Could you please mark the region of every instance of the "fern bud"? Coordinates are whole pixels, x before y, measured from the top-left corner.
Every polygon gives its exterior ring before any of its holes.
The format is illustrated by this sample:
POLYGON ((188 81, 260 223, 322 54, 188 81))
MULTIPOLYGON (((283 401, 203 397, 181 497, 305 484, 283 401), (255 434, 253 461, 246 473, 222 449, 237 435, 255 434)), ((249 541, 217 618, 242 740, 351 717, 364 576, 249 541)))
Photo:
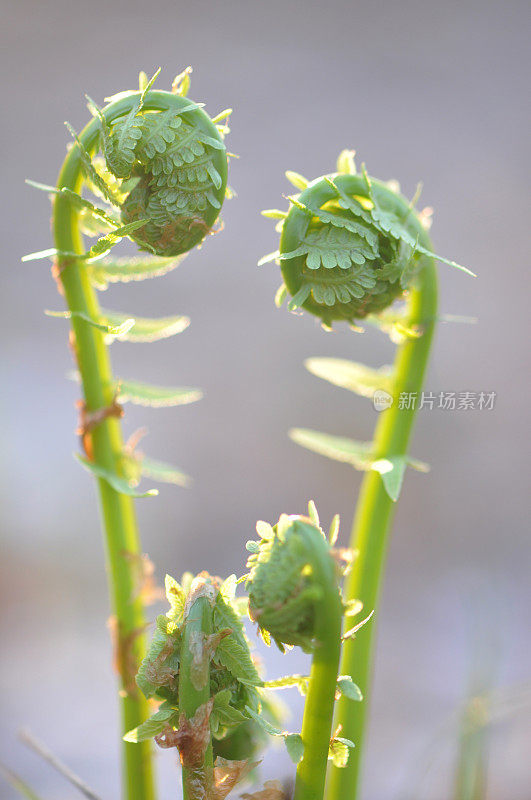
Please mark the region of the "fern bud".
POLYGON ((90 107, 99 119, 101 147, 104 156, 106 171, 121 182, 117 199, 122 221, 126 225, 144 220, 144 224, 130 236, 142 249, 164 257, 180 255, 199 244, 212 229, 226 195, 227 155, 223 139, 226 126, 217 125, 199 105, 180 94, 165 92, 149 92, 153 79, 137 95, 139 99, 128 114, 109 120, 106 110, 99 110, 91 100, 90 107), (154 95, 165 96, 166 110, 157 109, 152 102, 154 95))
POLYGON ((265 641, 272 637, 280 649, 284 651, 284 645, 301 647, 307 652, 312 652, 316 631, 317 606, 322 602, 330 586, 325 586, 323 580, 332 583, 337 594, 336 575, 334 561, 329 545, 317 523, 306 517, 282 515, 274 528, 262 522, 256 527, 262 538, 259 542, 248 542, 248 548, 252 553, 248 560, 249 573, 247 583, 249 598, 249 616, 257 623, 265 641))
POLYGON ((405 293, 421 268, 425 256, 434 257, 433 253, 422 246, 422 227, 410 203, 399 193, 396 185, 369 178, 365 170, 357 175, 351 152, 344 151, 337 162, 340 172, 318 178, 311 182, 292 181, 300 193, 290 198, 291 208, 282 223, 279 251, 264 259, 261 263, 272 260, 280 263, 285 288, 290 296, 289 310, 302 308, 317 316, 329 327, 335 320, 344 320, 352 324, 368 315, 380 312, 405 293))

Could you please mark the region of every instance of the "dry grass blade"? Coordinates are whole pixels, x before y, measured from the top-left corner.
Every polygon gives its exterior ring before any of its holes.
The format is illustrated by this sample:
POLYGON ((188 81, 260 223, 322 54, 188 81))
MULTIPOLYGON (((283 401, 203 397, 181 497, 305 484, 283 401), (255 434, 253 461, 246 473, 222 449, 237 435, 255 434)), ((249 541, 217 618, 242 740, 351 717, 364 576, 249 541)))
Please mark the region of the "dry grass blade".
POLYGON ((19 737, 22 742, 51 765, 57 771, 62 775, 87 798, 90 800, 102 800, 99 796, 92 791, 88 785, 65 765, 43 744, 39 741, 28 731, 21 731, 19 737))
POLYGON ((11 786, 23 797, 27 798, 27 800, 42 800, 19 776, 3 764, 0 761, 0 773, 11 786))

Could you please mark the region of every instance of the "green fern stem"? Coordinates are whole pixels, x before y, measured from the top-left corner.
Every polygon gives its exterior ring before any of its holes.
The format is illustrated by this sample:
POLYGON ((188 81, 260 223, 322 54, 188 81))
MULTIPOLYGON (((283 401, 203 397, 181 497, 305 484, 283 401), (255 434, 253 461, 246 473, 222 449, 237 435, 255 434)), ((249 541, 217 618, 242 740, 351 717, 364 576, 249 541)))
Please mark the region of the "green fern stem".
MULTIPOLYGON (((123 734, 140 724, 149 715, 147 703, 134 687, 134 676, 144 650, 142 633, 145 623, 141 601, 134 598, 137 569, 135 558, 141 554, 134 505, 131 498, 118 492, 103 479, 97 479, 105 540, 112 611, 116 621, 117 651, 120 663, 121 727, 123 734)), ((73 343, 79 370, 86 409, 89 413, 111 406, 114 398, 114 383, 109 355, 103 334, 77 315, 72 315, 73 343)), ((83 264, 71 258, 57 257, 58 274, 69 310, 80 313, 91 319, 99 319, 99 308, 96 295, 83 264)), ((139 745, 123 742, 123 796, 129 800, 152 800, 155 796, 152 776, 150 742, 144 742, 139 745)), ((91 431, 92 461, 110 472, 123 476, 123 442, 119 420, 109 417, 91 431)), ((67 199, 57 195, 54 202, 53 227, 56 248, 60 251, 83 254, 84 248, 78 222, 78 211, 67 199)), ((74 144, 65 160, 56 185, 79 193, 83 183, 82 164, 78 145, 74 144)), ((133 93, 106 106, 103 113, 108 123, 129 113, 138 100, 138 93, 133 93)), ((166 110, 182 100, 166 92, 152 92, 147 95, 144 106, 148 110, 166 110)), ((79 138, 87 152, 95 151, 99 135, 99 122, 94 118, 83 130, 79 138)))
POLYGON ((305 540, 313 577, 323 592, 315 607, 315 639, 309 685, 305 705, 301 735, 304 747, 304 753, 297 770, 294 800, 322 800, 325 786, 340 655, 343 610, 338 588, 335 565, 330 556, 329 547, 325 539, 308 526, 301 526, 301 533, 305 540))
MULTIPOLYGON (((420 393, 429 356, 437 312, 437 280, 434 260, 424 255, 424 264, 408 296, 408 328, 418 328, 421 335, 416 338, 408 338, 399 346, 394 365, 393 405, 381 414, 375 431, 374 454, 376 460, 406 455, 416 412, 415 408, 399 408, 400 393, 420 393)), ((368 471, 363 481, 352 529, 351 544, 359 552, 345 587, 346 599, 359 599, 367 612, 378 607, 386 559, 389 531, 395 505, 387 493, 380 474, 374 471, 368 471)), ((362 691, 366 702, 353 704, 343 698, 339 699, 335 723, 342 725, 342 734, 356 743, 345 769, 332 768, 326 796, 327 800, 355 800, 359 789, 360 769, 368 705, 368 699, 374 656, 375 624, 364 626, 357 638, 345 641, 340 672, 352 676, 362 691)), ((408 215, 408 208, 405 200, 379 183, 378 192, 399 216, 408 215)), ((432 250, 431 241, 413 211, 407 216, 408 227, 426 250, 432 250)))
MULTIPOLYGON (((204 652, 204 643, 213 632, 213 611, 209 596, 204 595, 198 597, 192 604, 185 620, 179 672, 179 710, 191 726, 190 742, 180 746, 182 773, 183 800, 208 800, 212 795, 214 783, 213 766, 213 751, 209 723, 209 711, 205 713, 206 723, 205 737, 209 738, 204 754, 197 755, 197 749, 201 750, 201 737, 196 715, 206 710, 211 694, 209 671, 210 655, 204 652), (203 665, 203 674, 199 680, 196 676, 199 665, 203 665), (195 726, 193 720, 196 716, 195 726)), ((180 726, 181 730, 183 717, 181 716, 180 726)))

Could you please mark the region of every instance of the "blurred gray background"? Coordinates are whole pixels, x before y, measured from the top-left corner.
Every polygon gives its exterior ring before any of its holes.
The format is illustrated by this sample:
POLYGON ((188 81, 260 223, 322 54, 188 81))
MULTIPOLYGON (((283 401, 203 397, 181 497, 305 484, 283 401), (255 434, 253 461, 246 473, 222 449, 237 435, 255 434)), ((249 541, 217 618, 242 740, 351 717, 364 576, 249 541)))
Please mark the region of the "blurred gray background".
MULTIPOLYGON (((449 800, 457 724, 479 647, 488 647, 495 687, 530 685, 528 504, 524 430, 528 421, 528 216, 525 212, 529 123, 525 100, 529 13, 526 2, 377 0, 370 2, 222 2, 3 0, 2 29, 3 139, 2 418, 2 669, 1 758, 27 777, 45 798, 72 798, 71 788, 16 740, 17 729, 27 725, 108 800, 118 796, 116 709, 106 620, 108 605, 93 481, 74 463, 77 387, 64 378, 71 366, 65 321, 44 318, 43 309, 62 307, 46 262, 20 265, 20 255, 50 246, 48 198, 23 184, 26 177, 53 184, 69 139, 63 119, 80 129, 87 119, 84 92, 97 99, 137 84, 138 70, 164 69, 158 85, 163 88, 189 63, 194 67, 191 96, 213 113, 233 106, 230 181, 238 195, 224 209, 225 229, 167 277, 107 291, 105 306, 147 315, 189 314, 193 325, 178 337, 153 345, 114 344, 112 354, 117 375, 204 388, 205 400, 187 407, 157 411, 126 406, 125 431, 147 424, 146 453, 176 463, 195 478, 188 491, 163 486, 159 499, 138 501, 144 548, 157 564, 157 576, 204 568, 220 574, 244 572, 245 544, 258 518, 274 521, 280 512, 299 513, 313 497, 325 522, 340 511, 346 542, 361 475, 291 444, 285 432, 294 424, 369 439, 377 416, 369 402, 313 378, 302 365, 308 355, 343 356, 378 366, 392 359, 392 345, 375 330, 359 336, 346 329, 324 334, 314 320, 274 309, 273 296, 280 281, 276 266, 255 267, 258 257, 276 248, 277 236, 259 209, 285 205, 287 168, 312 177, 333 170, 338 150, 352 146, 378 178, 396 178, 411 197, 420 178, 425 186, 421 203, 436 206, 433 237, 438 250, 479 272, 477 281, 441 265, 441 311, 480 317, 477 326, 445 324, 438 328, 427 386, 432 391, 496 391, 494 411, 421 411, 412 452, 432 465, 431 475, 408 474, 396 518, 382 608, 364 800, 449 800)), ((515 711, 492 726, 489 800, 529 800, 529 708, 523 695, 515 711)), ((164 798, 180 796, 173 754, 158 754, 164 798)), ((270 676, 308 668, 297 654, 283 660, 271 651, 265 654, 270 676)), ((288 775, 291 768, 281 749, 266 757, 266 777, 288 775)), ((302 704, 294 692, 293 730, 302 704)), ((16 797, 1 784, 0 797, 16 797)))

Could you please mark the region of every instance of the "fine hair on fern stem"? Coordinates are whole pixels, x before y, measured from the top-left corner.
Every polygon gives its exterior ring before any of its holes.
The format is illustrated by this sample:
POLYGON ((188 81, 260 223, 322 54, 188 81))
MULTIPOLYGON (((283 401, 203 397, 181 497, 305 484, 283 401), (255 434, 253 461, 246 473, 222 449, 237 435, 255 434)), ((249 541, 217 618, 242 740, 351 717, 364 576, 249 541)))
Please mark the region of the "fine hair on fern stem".
MULTIPOLYGON (((290 212, 268 210, 263 215, 279 220, 281 234, 279 250, 259 262, 276 261, 281 267, 283 282, 276 299, 277 306, 289 295, 289 310, 305 310, 318 317, 326 329, 342 319, 358 330, 360 320, 385 330, 399 346, 393 369, 374 370, 357 363, 328 359, 311 359, 307 366, 313 373, 370 398, 383 391, 387 403, 379 418, 373 442, 361 442, 304 429, 294 429, 290 435, 298 443, 314 451, 349 464, 366 472, 353 524, 351 544, 358 554, 345 587, 346 600, 359 599, 367 613, 377 609, 393 509, 399 494, 406 466, 425 467, 408 456, 408 446, 415 415, 415 403, 402 407, 398 401, 402 393, 415 396, 421 391, 437 314, 436 259, 469 273, 468 269, 434 254, 425 223, 395 186, 369 177, 364 168, 357 174, 352 151, 342 151, 336 172, 310 182, 296 173, 285 173, 300 193, 290 197, 290 212), (405 310, 389 310, 393 301, 406 298, 405 310)), ((367 703, 353 705, 343 697, 339 699, 335 722, 356 746, 345 769, 333 767, 326 791, 326 800, 342 800, 357 797, 367 703)), ((339 671, 353 678, 367 697, 373 661, 374 624, 369 626, 357 637, 346 640, 339 671)))
MULTIPOLYGON (((83 394, 80 429, 83 451, 80 461, 97 479, 103 523, 115 637, 115 661, 119 674, 123 733, 138 725, 147 716, 147 705, 135 687, 134 676, 143 653, 144 613, 138 590, 138 573, 141 554, 133 498, 157 492, 140 493, 135 489, 141 474, 178 484, 185 484, 186 476, 161 462, 138 459, 134 443, 124 447, 120 424, 123 402, 130 401, 145 405, 176 405, 200 398, 199 390, 148 386, 142 383, 117 380, 112 374, 108 345, 112 340, 151 341, 180 332, 189 322, 184 316, 152 320, 100 309, 95 289, 105 289, 110 282, 124 282, 162 275, 175 267, 185 253, 202 242, 215 224, 226 192, 227 155, 222 136, 227 129, 210 119, 200 106, 184 97, 189 85, 188 72, 182 74, 171 92, 151 90, 158 71, 149 83, 141 73, 140 90, 120 93, 102 110, 89 100, 94 117, 78 136, 72 131, 75 141, 64 162, 56 188, 34 184, 52 195, 55 248, 28 256, 24 260, 52 257, 54 274, 68 311, 50 313, 71 319, 71 342, 83 394), (149 254, 139 259, 104 259, 113 246, 127 236, 149 254), (82 235, 102 235, 92 246, 85 250, 82 235), (82 195, 83 185, 98 198, 98 205, 82 195), (100 147, 104 157, 94 157, 100 147)), ((138 748, 127 742, 123 746, 123 796, 129 800, 151 800, 154 796, 148 740, 138 748)))
POLYGON ((263 634, 272 638, 283 651, 285 645, 299 646, 312 654, 312 663, 307 692, 301 736, 303 751, 297 770, 294 800, 321 800, 324 791, 340 656, 343 608, 338 584, 337 567, 329 544, 319 526, 315 510, 310 506, 314 519, 283 515, 274 527, 261 524, 258 529, 262 537, 260 542, 247 543, 252 552, 248 562, 250 569, 247 584, 249 595, 249 615, 258 625, 263 634))

